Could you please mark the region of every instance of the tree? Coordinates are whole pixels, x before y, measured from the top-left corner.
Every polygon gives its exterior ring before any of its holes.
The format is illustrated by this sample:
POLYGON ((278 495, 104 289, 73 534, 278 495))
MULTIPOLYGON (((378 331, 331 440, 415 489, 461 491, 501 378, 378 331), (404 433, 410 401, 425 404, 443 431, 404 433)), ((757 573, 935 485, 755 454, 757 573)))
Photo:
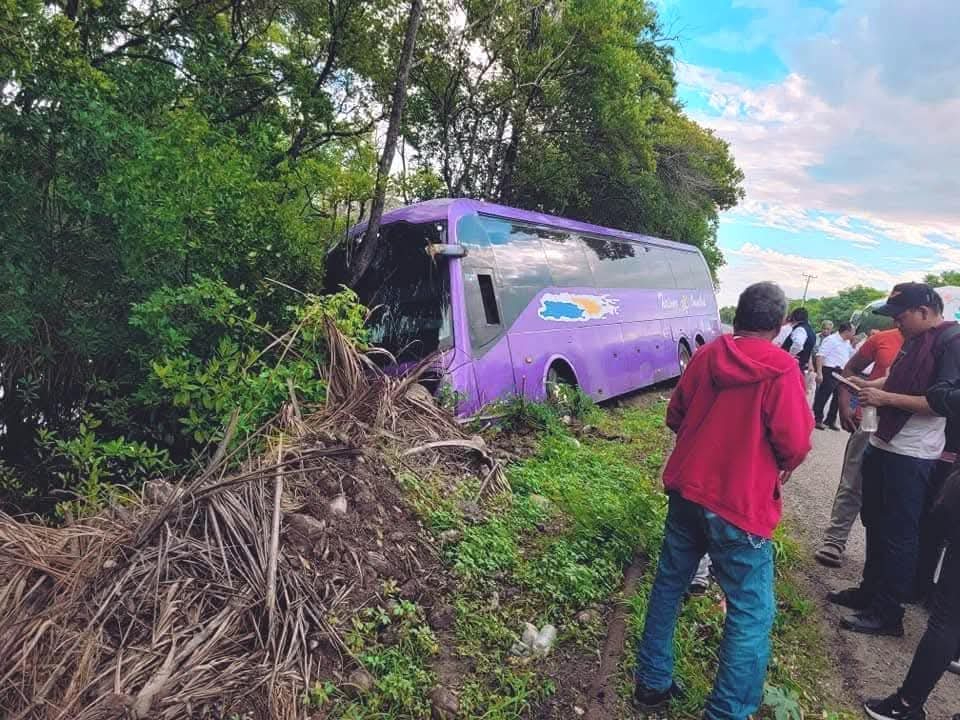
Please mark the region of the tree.
POLYGON ((924 282, 934 287, 953 286, 960 285, 960 271, 945 271, 940 274, 929 274, 924 277, 924 282))
POLYGON ((789 305, 789 310, 799 307, 805 307, 808 311, 811 324, 817 326, 828 320, 837 325, 844 322, 849 322, 854 312, 864 309, 871 302, 886 296, 886 292, 865 286, 855 286, 838 291, 837 296, 809 299, 804 303, 800 300, 790 300, 789 305))
MULTIPOLYGON (((352 214, 370 198, 373 185, 372 129, 378 117, 376 91, 387 75, 386 50, 394 40, 399 0, 222 4, 201 0, 189 3, 8 3, 0 15, 4 51, 0 63, 0 154, 4 159, 4 182, 0 184, 0 303, 0 464, 23 473, 43 491, 49 466, 37 441, 51 433, 68 437, 79 430, 81 419, 96 414, 97 437, 153 442, 186 458, 203 446, 184 431, 189 408, 147 400, 146 389, 154 380, 155 341, 131 323, 131 310, 164 289, 190 288, 201 278, 217 279, 238 293, 260 329, 253 334, 268 346, 272 330, 292 320, 291 297, 266 280, 273 277, 309 292, 321 290, 325 245, 356 219, 352 214)), ((209 343, 192 349, 201 365, 216 358, 227 328, 218 325, 209 343)), ((175 318, 167 332, 182 333, 186 316, 175 318)))
POLYGON ((462 32, 451 34, 443 24, 425 23, 427 57, 414 73, 407 135, 420 163, 437 168, 449 195, 478 197, 686 242, 700 246, 713 272, 723 261, 715 242, 718 213, 740 200, 742 176, 725 143, 684 116, 677 100, 670 46, 664 41, 653 6, 631 0, 582 0, 545 5, 537 0, 475 0, 462 3, 467 20, 462 32))
POLYGON ((684 116, 676 95, 671 52, 651 3, 629 0, 288 0, 264 3, 8 0, 0 9, 0 152, 5 164, 0 199, 0 485, 10 470, 44 493, 57 478, 61 450, 75 440, 84 447, 136 447, 186 463, 216 434, 224 397, 254 409, 262 405, 239 391, 276 397, 246 374, 263 367, 254 346, 269 344, 316 303, 278 286, 277 280, 309 294, 322 292, 326 251, 369 213, 372 238, 383 206, 446 194, 484 198, 693 243, 702 249, 713 270, 723 261, 715 243, 717 212, 737 202, 742 178, 725 143, 684 116), (391 178, 397 146, 404 172, 391 178), (386 122, 383 147, 374 132, 386 122))
POLYGON ((356 254, 351 272, 353 285, 360 279, 372 261, 378 249, 380 224, 386 198, 387 184, 391 167, 395 157, 397 140, 400 132, 400 125, 407 92, 407 87, 417 35, 421 20, 423 9, 423 0, 411 0, 410 12, 404 37, 403 47, 399 57, 395 83, 391 99, 391 109, 384 148, 379 162, 369 223, 364 235, 364 240, 356 254))
POLYGON ((736 306, 725 306, 720 308, 719 313, 721 322, 725 324, 732 325, 736 311, 736 306))

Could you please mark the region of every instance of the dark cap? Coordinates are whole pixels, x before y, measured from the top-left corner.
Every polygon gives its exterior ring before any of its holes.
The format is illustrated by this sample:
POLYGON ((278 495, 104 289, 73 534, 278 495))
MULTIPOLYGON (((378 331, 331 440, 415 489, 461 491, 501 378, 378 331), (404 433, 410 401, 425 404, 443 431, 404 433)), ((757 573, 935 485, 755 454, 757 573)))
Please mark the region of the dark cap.
POLYGON ((908 310, 923 307, 937 308, 941 306, 937 301, 937 296, 932 287, 924 283, 907 282, 899 284, 894 287, 890 295, 884 304, 874 309, 872 313, 891 317, 895 317, 908 310))

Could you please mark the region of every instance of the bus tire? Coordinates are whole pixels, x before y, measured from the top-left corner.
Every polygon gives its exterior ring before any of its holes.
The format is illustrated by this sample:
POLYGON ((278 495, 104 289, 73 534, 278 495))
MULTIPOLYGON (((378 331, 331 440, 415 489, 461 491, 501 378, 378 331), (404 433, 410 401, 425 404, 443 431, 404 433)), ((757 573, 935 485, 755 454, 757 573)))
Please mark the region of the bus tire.
POLYGON ((697 348, 698 349, 704 345, 706 341, 705 340, 702 335, 698 334, 695 338, 696 349, 697 348))
POLYGON ((548 402, 559 403, 564 388, 576 389, 577 383, 575 374, 569 364, 561 360, 555 360, 551 364, 548 370, 545 381, 545 389, 548 402))
POLYGON ((678 355, 680 374, 682 377, 692 357, 692 352, 690 347, 686 340, 681 340, 678 346, 678 355))

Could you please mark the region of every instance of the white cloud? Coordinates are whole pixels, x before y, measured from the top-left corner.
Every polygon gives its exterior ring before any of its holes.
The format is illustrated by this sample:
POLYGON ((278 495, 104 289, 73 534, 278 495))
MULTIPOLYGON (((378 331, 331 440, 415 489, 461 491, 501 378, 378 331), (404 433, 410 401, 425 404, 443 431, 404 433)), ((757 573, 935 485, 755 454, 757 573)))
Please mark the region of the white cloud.
POLYGON ((781 286, 789 298, 802 298, 805 282, 804 273, 816 276, 809 283, 808 298, 835 294, 837 290, 862 284, 886 290, 899 282, 922 279, 927 269, 911 271, 907 269, 900 273, 891 273, 862 264, 836 259, 813 259, 766 248, 747 242, 740 249, 724 251, 729 263, 720 270, 721 289, 718 296, 721 305, 735 305, 739 294, 743 288, 752 283, 765 280, 774 282, 781 286))
POLYGON ((778 51, 793 71, 780 81, 758 87, 738 77, 709 68, 678 64, 677 75, 681 86, 698 94, 709 110, 689 114, 728 141, 745 176, 746 201, 724 220, 798 233, 811 232, 851 244, 864 258, 863 266, 834 260, 813 260, 746 245, 739 250, 725 250, 730 266, 720 271, 728 303, 745 284, 767 277, 782 280, 791 294, 802 294, 801 272, 810 271, 821 277, 811 284, 811 295, 829 293, 859 282, 888 288, 897 274, 869 267, 872 262, 893 268, 890 258, 875 256, 884 240, 925 248, 934 261, 896 260, 915 279, 928 272, 960 268, 960 73, 960 46, 955 37, 960 21, 960 4, 931 0, 845 0, 834 13, 808 13, 799 0, 732 0, 734 6, 757 11, 741 34, 708 36, 705 44, 734 51, 767 45, 778 51))
POLYGON ((777 83, 754 89, 709 69, 682 64, 678 65, 679 82, 703 96, 715 113, 691 113, 696 120, 710 127, 731 143, 734 155, 746 176, 745 188, 749 200, 766 205, 818 210, 907 224, 920 221, 929 226, 960 227, 960 206, 956 201, 960 189, 960 99, 927 104, 888 94, 874 79, 864 77, 858 94, 839 106, 826 103, 808 79, 794 73, 777 83))

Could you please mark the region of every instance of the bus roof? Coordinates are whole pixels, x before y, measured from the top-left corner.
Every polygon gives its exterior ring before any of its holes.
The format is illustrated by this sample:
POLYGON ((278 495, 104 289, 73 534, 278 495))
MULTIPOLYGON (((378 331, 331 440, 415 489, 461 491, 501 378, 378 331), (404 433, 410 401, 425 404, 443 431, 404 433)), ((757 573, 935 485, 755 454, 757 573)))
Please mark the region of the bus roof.
MULTIPOLYGON (((698 250, 695 246, 631 232, 581 222, 549 214, 522 210, 479 200, 460 198, 455 199, 443 198, 413 204, 385 212, 381 221, 384 225, 397 222, 404 222, 416 224, 441 221, 474 213, 487 214, 537 225, 544 225, 563 230, 613 238, 625 241, 658 245, 693 252, 698 250)), ((351 228, 348 234, 352 238, 365 229, 368 223, 364 222, 351 228)))

